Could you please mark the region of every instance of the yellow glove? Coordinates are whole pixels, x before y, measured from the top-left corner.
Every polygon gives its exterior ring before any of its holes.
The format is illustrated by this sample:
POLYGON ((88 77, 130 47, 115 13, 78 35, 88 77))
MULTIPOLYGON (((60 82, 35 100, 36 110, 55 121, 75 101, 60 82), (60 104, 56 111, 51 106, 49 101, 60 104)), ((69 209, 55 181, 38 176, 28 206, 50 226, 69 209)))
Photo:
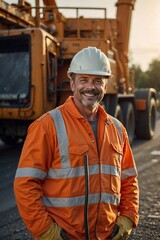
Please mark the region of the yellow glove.
POLYGON ((61 228, 55 223, 53 222, 47 231, 46 231, 41 235, 37 238, 40 240, 63 240, 61 236, 60 235, 61 228))
POLYGON ((133 225, 133 222, 128 218, 124 216, 119 216, 117 219, 116 224, 120 225, 119 226, 119 230, 115 237, 111 239, 114 240, 126 240, 130 237, 129 236, 131 233, 133 225))

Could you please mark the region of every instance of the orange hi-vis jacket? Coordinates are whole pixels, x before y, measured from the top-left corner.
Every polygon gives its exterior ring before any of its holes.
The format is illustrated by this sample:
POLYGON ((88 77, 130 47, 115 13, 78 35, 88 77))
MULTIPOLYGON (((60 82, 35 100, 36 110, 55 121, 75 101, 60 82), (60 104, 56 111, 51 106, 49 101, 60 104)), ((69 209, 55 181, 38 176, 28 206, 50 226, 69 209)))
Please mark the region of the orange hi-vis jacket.
POLYGON ((127 217, 133 221, 135 227, 138 222, 138 211, 139 193, 137 179, 137 173, 127 134, 125 129, 119 121, 107 114, 100 105, 98 111, 97 144, 91 127, 89 123, 79 112, 73 102, 73 97, 69 97, 67 101, 62 105, 54 110, 45 114, 30 125, 27 136, 22 151, 14 182, 15 195, 20 214, 25 224, 33 236, 37 237, 48 229, 52 221, 56 222, 60 227, 66 231, 70 240, 74 239, 85 240, 84 215, 85 193, 86 188, 85 181, 84 157, 88 156, 88 221, 89 235, 91 240, 97 239, 102 240, 106 239, 112 232, 116 219, 119 214, 127 217))

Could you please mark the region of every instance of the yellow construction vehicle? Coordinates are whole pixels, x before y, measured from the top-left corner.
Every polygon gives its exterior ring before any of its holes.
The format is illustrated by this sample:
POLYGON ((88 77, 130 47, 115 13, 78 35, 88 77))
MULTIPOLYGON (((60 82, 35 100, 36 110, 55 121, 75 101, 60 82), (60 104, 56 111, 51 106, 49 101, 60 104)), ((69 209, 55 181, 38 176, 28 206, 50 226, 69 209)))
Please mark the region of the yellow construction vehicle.
POLYGON ((44 5, 40 7, 39 0, 35 0, 35 6, 31 6, 31 4, 25 0, 20 0, 15 4, 9 4, 2 0, 0 0, 0 138, 7 144, 13 144, 21 138, 25 138, 26 132, 30 123, 45 112, 50 110, 63 103, 71 93, 68 79, 66 73, 72 58, 78 51, 87 46, 94 46, 101 49, 108 57, 110 61, 113 75, 112 79, 109 85, 108 92, 103 99, 102 103, 108 113, 116 117, 122 121, 126 127, 131 143, 135 137, 142 139, 151 139, 154 135, 156 119, 156 91, 153 89, 146 89, 134 90, 134 73, 129 69, 128 50, 130 31, 132 13, 135 4, 135 0, 117 0, 116 6, 117 10, 116 19, 107 19, 106 6, 98 10, 103 11, 104 18, 86 18, 80 16, 80 12, 83 8, 72 7, 71 10, 76 12, 76 18, 67 18, 60 12, 69 7, 59 8, 54 0, 43 0, 44 5))

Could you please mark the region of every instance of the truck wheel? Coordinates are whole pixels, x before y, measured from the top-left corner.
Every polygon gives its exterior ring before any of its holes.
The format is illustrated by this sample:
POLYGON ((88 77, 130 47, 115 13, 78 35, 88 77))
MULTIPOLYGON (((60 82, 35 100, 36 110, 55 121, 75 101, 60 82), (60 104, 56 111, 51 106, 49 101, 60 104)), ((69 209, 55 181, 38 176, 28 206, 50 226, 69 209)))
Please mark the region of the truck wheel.
POLYGON ((121 107, 123 115, 123 124, 126 128, 128 135, 130 143, 131 145, 134 139, 135 133, 135 114, 133 104, 130 102, 122 102, 121 105, 121 107))
POLYGON ((156 122, 156 103, 155 98, 151 97, 148 101, 146 110, 142 111, 137 111, 136 131, 135 131, 137 138, 141 139, 145 139, 147 140, 151 139, 154 135, 156 122))

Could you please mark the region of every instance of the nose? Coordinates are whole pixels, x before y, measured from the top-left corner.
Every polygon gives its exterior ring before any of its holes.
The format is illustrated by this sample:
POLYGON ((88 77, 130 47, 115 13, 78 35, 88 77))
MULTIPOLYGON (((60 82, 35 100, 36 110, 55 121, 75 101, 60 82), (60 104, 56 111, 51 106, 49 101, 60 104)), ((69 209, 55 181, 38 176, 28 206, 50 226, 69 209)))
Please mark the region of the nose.
POLYGON ((87 83, 87 88, 90 89, 95 89, 95 87, 94 83, 92 79, 90 79, 87 83))

